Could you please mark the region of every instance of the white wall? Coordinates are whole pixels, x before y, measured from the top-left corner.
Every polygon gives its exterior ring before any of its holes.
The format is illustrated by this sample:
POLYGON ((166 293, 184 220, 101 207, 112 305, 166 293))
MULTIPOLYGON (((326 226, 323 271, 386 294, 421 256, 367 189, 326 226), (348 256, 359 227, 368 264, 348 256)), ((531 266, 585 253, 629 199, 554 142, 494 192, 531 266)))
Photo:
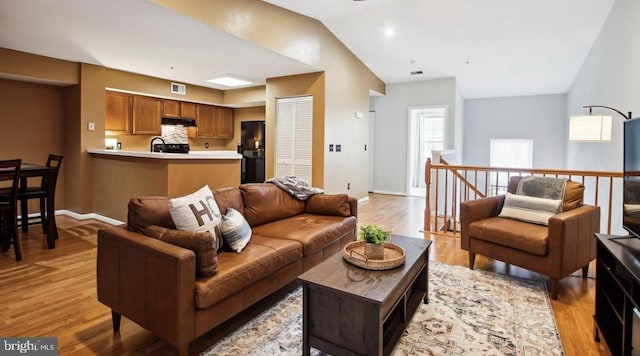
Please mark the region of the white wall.
POLYGON ((533 139, 533 168, 552 168, 561 169, 565 167, 564 155, 567 137, 565 124, 568 120, 566 116, 566 96, 562 94, 478 99, 469 99, 464 101, 464 146, 463 161, 465 165, 489 166, 490 156, 490 139, 501 139, 516 138, 533 139))
POLYGON ((447 129, 447 148, 455 150, 455 119, 458 115, 456 105, 456 82, 454 78, 394 84, 387 84, 385 96, 371 98, 371 107, 375 113, 375 150, 374 173, 374 191, 379 192, 402 194, 406 193, 408 118, 408 108, 414 106, 447 105, 449 118, 447 129))
MULTIPOLYGON (((640 116, 640 35, 637 27, 640 22, 640 0, 617 0, 613 7, 603 28, 576 77, 567 95, 567 116, 588 114, 588 109, 581 109, 585 105, 601 105, 613 107, 625 113, 632 110, 634 117, 640 116)), ((612 111, 604 109, 594 109, 593 113, 613 115, 612 141, 603 143, 569 142, 567 146, 566 158, 568 169, 622 171, 623 139, 623 117, 612 111)))
MULTIPOLYGON (((640 117, 640 36, 636 27, 640 21, 640 0, 617 0, 613 7, 601 32, 579 71, 567 95, 567 117, 573 115, 586 115, 589 109, 581 109, 585 105, 602 105, 615 108, 625 113, 632 111, 634 117, 640 117)), ((622 172, 623 146, 623 123, 625 119, 621 115, 606 109, 593 109, 594 114, 604 114, 613 116, 612 138, 610 142, 591 143, 587 142, 568 142, 566 153, 567 168, 572 169, 622 172)), ((612 199, 611 234, 627 234, 622 228, 621 205, 622 187, 621 180, 616 180, 613 186, 612 199)), ((607 232, 607 226, 605 225, 608 202, 601 201, 602 210, 600 231, 607 232)), ((593 196, 594 192, 585 192, 585 197, 593 196)), ((600 189, 608 189, 607 185, 603 183, 600 189)), ((602 196, 606 196, 609 192, 603 192, 602 196)))

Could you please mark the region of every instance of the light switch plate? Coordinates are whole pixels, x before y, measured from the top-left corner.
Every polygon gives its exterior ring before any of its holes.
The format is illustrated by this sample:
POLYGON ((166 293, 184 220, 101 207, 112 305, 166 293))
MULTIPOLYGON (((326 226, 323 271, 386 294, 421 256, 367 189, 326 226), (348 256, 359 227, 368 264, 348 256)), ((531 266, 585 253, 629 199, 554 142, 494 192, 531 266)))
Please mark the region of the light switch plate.
POLYGON ((88 122, 88 130, 91 131, 95 131, 95 122, 88 122))

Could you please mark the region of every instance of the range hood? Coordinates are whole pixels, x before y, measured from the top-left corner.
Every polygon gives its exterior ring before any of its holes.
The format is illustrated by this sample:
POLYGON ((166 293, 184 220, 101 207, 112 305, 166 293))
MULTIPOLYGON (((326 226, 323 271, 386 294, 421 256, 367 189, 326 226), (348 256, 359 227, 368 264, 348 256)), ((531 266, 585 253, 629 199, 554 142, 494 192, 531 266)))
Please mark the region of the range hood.
POLYGON ((196 121, 195 119, 173 118, 163 117, 161 121, 162 126, 163 125, 180 125, 186 127, 196 127, 196 121))

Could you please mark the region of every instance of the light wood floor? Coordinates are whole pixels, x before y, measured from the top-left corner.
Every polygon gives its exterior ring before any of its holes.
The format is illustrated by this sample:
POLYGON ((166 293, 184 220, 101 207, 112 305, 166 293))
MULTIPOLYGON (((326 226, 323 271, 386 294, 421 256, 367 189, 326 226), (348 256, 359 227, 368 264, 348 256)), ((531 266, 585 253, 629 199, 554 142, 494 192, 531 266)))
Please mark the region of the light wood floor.
MULTIPOLYGON (((64 216, 57 216, 60 238, 55 249, 47 250, 40 226, 31 226, 28 234, 22 235, 23 259, 20 263, 14 260, 13 250, 0 254, 0 336, 21 336, 25 337, 46 336, 57 337, 61 355, 156 355, 175 354, 175 349, 124 317, 119 334, 112 333, 110 310, 96 300, 96 230, 106 224, 93 220, 80 221, 64 216)), ((467 252, 461 250, 459 238, 450 236, 424 235, 418 232, 422 225, 424 199, 372 194, 369 202, 359 206, 359 224, 375 223, 398 234, 433 239, 430 260, 467 266, 467 252)), ((588 280, 583 280, 578 272, 560 282, 560 299, 551 301, 566 355, 596 355, 605 354, 600 345, 593 341, 594 282, 594 266, 592 262, 588 280)), ((210 345, 277 300, 285 291, 252 308, 246 313, 195 340, 190 346, 190 354, 197 355, 210 345)), ((546 280, 544 276, 478 256, 475 267, 524 278, 546 280)))

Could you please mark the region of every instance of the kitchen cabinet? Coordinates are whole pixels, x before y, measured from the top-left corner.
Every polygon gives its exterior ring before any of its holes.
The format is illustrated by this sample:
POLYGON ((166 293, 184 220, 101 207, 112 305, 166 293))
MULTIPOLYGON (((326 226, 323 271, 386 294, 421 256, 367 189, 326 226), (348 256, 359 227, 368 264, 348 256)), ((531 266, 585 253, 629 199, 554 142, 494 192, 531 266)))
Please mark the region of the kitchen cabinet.
POLYGON ((162 100, 155 98, 135 95, 133 98, 133 112, 132 116, 133 128, 132 133, 136 134, 157 135, 161 135, 161 128, 162 100))
POLYGON ((208 138, 233 138, 233 134, 234 130, 233 125, 233 109, 231 108, 219 107, 210 105, 198 104, 197 107, 197 137, 208 138))
POLYGON ((181 102, 180 105, 181 113, 181 117, 184 118, 193 119, 197 119, 197 104, 193 103, 185 102, 181 102))
POLYGON ((162 117, 173 117, 177 118, 181 117, 180 114, 180 104, 182 104, 178 101, 172 100, 163 100, 163 108, 162 117))
POLYGON ((123 93, 111 92, 106 92, 105 107, 106 105, 105 114, 105 129, 112 131, 122 131, 126 133, 131 133, 132 119, 132 95, 123 93))
POLYGON ((233 108, 223 107, 216 107, 216 115, 214 119, 214 136, 218 138, 233 138, 234 134, 233 112, 233 108))

